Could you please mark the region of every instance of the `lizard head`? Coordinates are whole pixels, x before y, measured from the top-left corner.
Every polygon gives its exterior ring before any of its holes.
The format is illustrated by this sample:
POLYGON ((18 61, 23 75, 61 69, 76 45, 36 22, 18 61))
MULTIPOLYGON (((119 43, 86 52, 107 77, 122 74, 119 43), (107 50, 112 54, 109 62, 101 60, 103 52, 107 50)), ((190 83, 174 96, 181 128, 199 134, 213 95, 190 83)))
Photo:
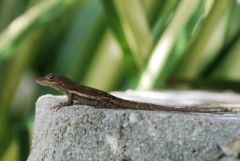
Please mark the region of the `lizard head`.
POLYGON ((36 79, 36 83, 37 83, 43 86, 48 86, 54 88, 63 92, 66 90, 66 86, 67 87, 73 82, 71 81, 67 78, 61 75, 56 74, 52 73, 49 73, 49 74, 44 77, 43 77, 36 79))
POLYGON ((44 77, 43 77, 36 79, 36 83, 37 83, 43 86, 47 86, 54 87, 58 85, 62 81, 60 75, 55 74, 53 73, 49 73, 49 74, 44 77))

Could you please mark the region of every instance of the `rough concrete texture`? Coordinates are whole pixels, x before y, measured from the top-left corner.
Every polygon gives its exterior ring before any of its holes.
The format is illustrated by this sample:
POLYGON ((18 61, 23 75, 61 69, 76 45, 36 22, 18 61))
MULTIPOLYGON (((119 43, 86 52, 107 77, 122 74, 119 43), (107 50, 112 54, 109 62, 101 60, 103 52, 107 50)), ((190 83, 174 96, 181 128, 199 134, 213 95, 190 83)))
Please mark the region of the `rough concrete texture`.
MULTIPOLYGON (((57 111, 50 109, 50 107, 66 100, 66 96, 58 96, 46 95, 39 98, 36 104, 36 115, 34 125, 34 131, 31 152, 27 161, 162 161, 234 161, 239 157, 240 145, 240 114, 216 115, 218 114, 187 114, 156 111, 122 110, 96 109, 85 105, 76 105, 63 108, 57 111)), ((169 105, 180 106, 198 106, 202 104, 207 105, 219 105, 240 107, 240 95, 229 93, 216 93, 193 91, 179 92, 173 91, 159 92, 137 92, 115 93, 118 96, 130 99, 169 105)))

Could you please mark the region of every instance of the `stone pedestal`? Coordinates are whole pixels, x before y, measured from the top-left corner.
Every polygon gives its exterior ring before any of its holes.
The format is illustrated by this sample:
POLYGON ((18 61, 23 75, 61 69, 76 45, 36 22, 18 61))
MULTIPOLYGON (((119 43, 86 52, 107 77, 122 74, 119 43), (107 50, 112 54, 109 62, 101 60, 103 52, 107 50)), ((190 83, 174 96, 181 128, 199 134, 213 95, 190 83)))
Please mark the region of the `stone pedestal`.
MULTIPOLYGON (((213 114, 181 113, 156 111, 124 110, 94 109, 96 108, 84 105, 75 105, 62 108, 57 111, 50 109, 50 107, 66 100, 66 96, 58 96, 46 95, 39 98, 36 104, 36 115, 34 125, 34 131, 31 152, 27 161, 129 161, 196 161, 235 160, 239 157, 240 145, 240 114, 229 114, 225 115, 213 114)), ((240 107, 240 95, 229 93, 217 93, 197 91, 187 91, 183 92, 169 91, 163 92, 139 92, 113 93, 116 95, 128 99, 166 105, 172 105, 182 107, 188 106, 193 107, 197 107, 202 105, 209 106, 215 105, 240 107)))

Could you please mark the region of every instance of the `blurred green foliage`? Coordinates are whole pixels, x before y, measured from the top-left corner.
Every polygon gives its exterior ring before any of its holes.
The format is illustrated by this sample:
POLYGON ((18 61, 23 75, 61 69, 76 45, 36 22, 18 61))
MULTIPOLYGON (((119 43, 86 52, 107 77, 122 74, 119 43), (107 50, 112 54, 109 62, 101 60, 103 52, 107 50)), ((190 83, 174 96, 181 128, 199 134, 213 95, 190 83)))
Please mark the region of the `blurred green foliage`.
POLYGON ((185 88, 224 89, 239 91, 240 87, 240 4, 239 0, 180 0, 130 0, 115 0, 111 1, 101 0, 0 0, 0 160, 26 160, 29 152, 33 119, 34 119, 34 104, 38 96, 49 92, 56 93, 50 89, 40 88, 34 82, 35 78, 51 72, 63 74, 83 84, 105 90, 122 90, 130 88, 144 90, 173 88, 174 89, 185 88))

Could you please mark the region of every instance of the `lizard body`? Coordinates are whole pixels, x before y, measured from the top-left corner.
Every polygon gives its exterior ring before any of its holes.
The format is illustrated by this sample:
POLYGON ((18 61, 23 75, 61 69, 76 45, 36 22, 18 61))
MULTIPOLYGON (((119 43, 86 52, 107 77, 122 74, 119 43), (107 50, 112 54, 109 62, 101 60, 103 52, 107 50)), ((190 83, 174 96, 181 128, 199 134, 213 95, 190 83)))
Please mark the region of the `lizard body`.
POLYGON ((176 108, 168 106, 149 103, 140 102, 132 101, 116 97, 106 92, 86 86, 80 85, 66 77, 62 75, 59 75, 51 73, 46 76, 38 79, 36 81, 38 84, 51 87, 67 95, 68 101, 59 104, 53 107, 57 109, 75 104, 81 104, 93 106, 96 108, 122 109, 148 110, 154 110, 174 112, 180 112, 184 113, 188 112, 193 113, 214 113, 218 114, 227 113, 234 113, 233 109, 226 108, 222 107, 211 108, 207 107, 197 108, 186 108, 182 107, 180 108, 176 108))

